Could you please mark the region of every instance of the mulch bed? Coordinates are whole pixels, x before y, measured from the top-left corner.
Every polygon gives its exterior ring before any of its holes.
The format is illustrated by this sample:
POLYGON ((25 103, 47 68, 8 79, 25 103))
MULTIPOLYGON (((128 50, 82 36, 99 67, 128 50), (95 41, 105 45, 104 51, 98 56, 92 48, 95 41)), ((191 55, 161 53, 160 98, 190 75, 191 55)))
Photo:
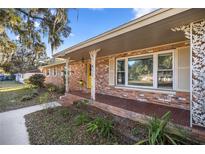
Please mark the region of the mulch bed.
POLYGON ((66 144, 86 144, 84 145, 93 144, 133 144, 147 137, 147 131, 145 127, 138 123, 125 118, 124 118, 110 114, 92 106, 83 104, 79 105, 80 104, 76 104, 69 107, 59 107, 51 109, 42 110, 25 116, 27 129, 29 134, 30 143, 33 144, 61 144, 59 145, 66 144), (100 117, 112 121, 113 124, 112 137, 108 138, 104 137, 99 134, 95 133, 89 133, 86 130, 87 124, 77 125, 75 123, 75 119, 77 115, 84 113, 89 116, 89 118, 94 120, 95 118, 100 117))

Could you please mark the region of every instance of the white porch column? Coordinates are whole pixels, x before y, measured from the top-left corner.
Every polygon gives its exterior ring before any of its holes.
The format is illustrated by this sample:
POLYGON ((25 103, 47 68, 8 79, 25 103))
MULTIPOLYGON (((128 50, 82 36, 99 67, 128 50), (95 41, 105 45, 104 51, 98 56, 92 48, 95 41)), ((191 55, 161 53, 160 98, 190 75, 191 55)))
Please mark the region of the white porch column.
POLYGON ((96 60, 97 52, 101 51, 99 50, 101 49, 97 49, 89 52, 91 60, 91 99, 94 100, 95 100, 95 88, 96 90, 95 84, 95 80, 96 72, 95 74, 96 66, 96 60))
POLYGON ((205 66, 205 36, 205 19, 194 22, 193 22, 188 25, 183 25, 179 27, 174 28, 173 31, 182 31, 185 33, 185 37, 189 39, 190 39, 190 126, 195 125, 205 127, 205 66))
POLYGON ((69 64, 70 58, 69 56, 66 60, 65 74, 65 90, 67 94, 69 91, 69 64))

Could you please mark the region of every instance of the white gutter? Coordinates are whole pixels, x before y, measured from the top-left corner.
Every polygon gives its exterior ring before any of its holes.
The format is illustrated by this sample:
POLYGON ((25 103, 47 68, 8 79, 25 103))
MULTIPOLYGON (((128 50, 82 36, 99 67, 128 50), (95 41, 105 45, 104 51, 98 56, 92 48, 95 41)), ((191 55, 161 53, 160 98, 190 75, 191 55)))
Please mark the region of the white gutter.
POLYGON ((191 9, 182 8, 178 9, 160 9, 152 12, 137 19, 129 22, 125 24, 111 30, 101 34, 97 36, 82 42, 64 50, 58 53, 54 54, 55 57, 62 56, 66 54, 70 53, 76 50, 78 50, 100 42, 117 36, 128 32, 145 26, 153 23, 164 19, 172 16, 186 11, 191 9))

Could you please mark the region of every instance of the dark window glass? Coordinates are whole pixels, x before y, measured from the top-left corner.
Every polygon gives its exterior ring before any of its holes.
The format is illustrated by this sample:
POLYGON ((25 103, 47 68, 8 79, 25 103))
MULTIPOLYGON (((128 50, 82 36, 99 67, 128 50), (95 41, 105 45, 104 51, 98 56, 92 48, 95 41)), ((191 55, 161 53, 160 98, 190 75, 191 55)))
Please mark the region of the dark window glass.
POLYGON ((171 89, 173 88, 173 78, 172 61, 172 53, 167 53, 169 54, 159 54, 158 57, 158 88, 171 89))
POLYGON ((133 58, 128 59, 128 83, 129 85, 146 86, 153 86, 153 56, 148 56, 150 57, 133 58))
POLYGON ((125 83, 125 60, 118 60, 117 63, 117 84, 122 85, 126 84, 125 83))

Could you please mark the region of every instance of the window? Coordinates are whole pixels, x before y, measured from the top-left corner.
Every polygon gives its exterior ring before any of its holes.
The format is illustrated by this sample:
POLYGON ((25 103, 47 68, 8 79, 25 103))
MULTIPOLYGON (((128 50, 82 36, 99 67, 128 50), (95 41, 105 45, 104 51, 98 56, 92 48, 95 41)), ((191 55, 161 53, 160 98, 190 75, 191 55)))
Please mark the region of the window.
POLYGON ((56 76, 57 75, 57 71, 55 67, 54 69, 54 76, 56 76))
POLYGON ((117 63, 117 84, 120 85, 124 85, 125 83, 125 60, 118 60, 117 63))
POLYGON ((173 87, 174 83, 173 78, 174 74, 173 67, 173 51, 168 52, 166 51, 167 52, 155 53, 151 54, 147 56, 131 57, 129 57, 117 59, 116 64, 116 84, 118 85, 122 85, 129 86, 153 88, 158 89, 156 88, 163 89, 174 89, 173 87))
POLYGON ((48 69, 48 76, 52 75, 51 74, 51 69, 48 69))
POLYGON ((158 84, 158 88, 172 89, 173 87, 173 78, 172 61, 172 53, 169 53, 165 54, 159 54, 158 57, 158 72, 157 74, 158 78, 157 76, 158 82, 157 82, 158 84))
POLYGON ((128 85, 146 86, 153 86, 153 56, 148 56, 150 57, 131 58, 128 59, 128 85))
POLYGON ((46 70, 46 76, 49 76, 49 70, 46 70))

